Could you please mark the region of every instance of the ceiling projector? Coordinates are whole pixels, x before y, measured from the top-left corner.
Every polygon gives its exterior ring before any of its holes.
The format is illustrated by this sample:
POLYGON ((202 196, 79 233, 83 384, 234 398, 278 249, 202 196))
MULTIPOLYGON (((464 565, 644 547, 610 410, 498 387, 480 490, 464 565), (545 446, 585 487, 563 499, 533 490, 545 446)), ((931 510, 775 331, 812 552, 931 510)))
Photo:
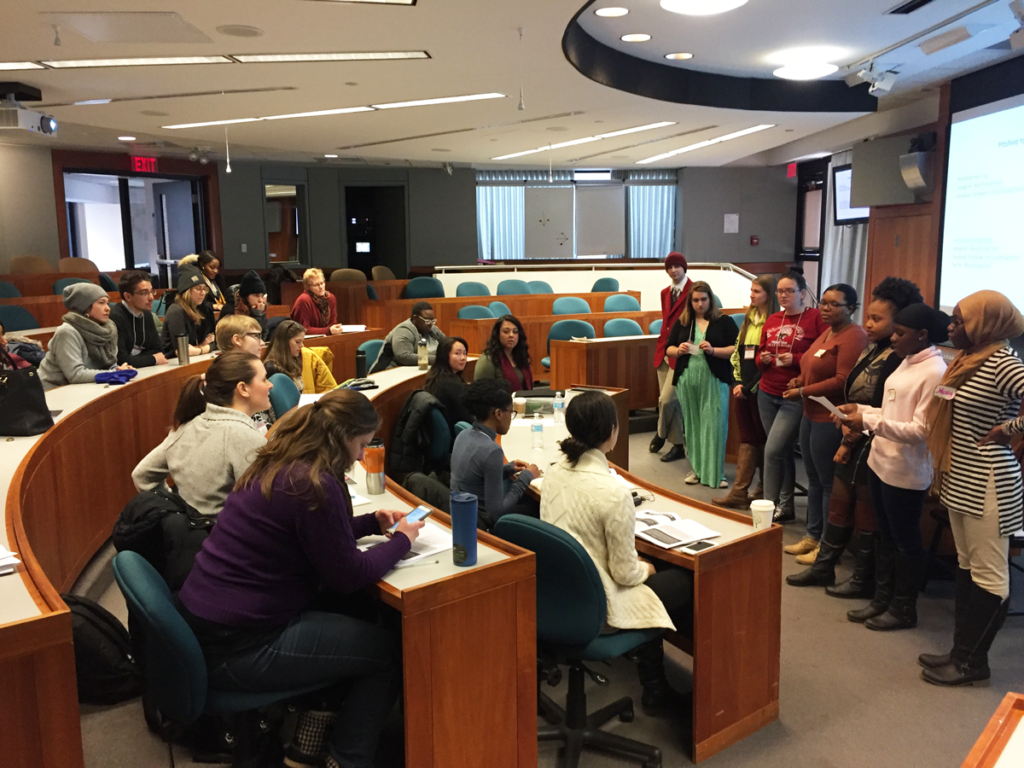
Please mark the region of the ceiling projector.
POLYGON ((51 116, 23 107, 20 101, 41 101, 42 97, 41 92, 36 88, 20 83, 2 82, 0 86, 0 129, 11 130, 22 130, 49 135, 56 133, 58 126, 57 121, 51 116))

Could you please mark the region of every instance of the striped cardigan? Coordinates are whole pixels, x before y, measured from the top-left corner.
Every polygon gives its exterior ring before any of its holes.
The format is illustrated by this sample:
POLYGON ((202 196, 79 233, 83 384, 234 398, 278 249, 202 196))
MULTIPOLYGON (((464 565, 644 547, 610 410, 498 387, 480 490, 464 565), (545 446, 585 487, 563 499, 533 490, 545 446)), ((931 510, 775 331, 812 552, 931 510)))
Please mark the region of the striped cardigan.
POLYGON ((968 381, 958 389, 953 400, 951 470, 943 479, 940 495, 941 500, 950 511, 981 517, 989 473, 993 472, 999 510, 1000 534, 1005 537, 1020 531, 1024 525, 1024 495, 1022 491, 1021 467, 1010 447, 992 444, 979 447, 978 442, 995 426, 1006 422, 1005 431, 1010 434, 1024 433, 1024 417, 1017 418, 1024 392, 1024 364, 1014 351, 1008 347, 994 353, 968 381))

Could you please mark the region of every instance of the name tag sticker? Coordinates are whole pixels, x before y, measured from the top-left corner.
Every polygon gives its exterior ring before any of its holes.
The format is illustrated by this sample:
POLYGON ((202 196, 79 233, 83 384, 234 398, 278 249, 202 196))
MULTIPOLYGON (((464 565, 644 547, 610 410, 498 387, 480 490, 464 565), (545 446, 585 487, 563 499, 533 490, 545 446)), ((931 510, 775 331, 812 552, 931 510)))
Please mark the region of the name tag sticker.
POLYGON ((814 357, 819 358, 820 358, 826 353, 826 349, 819 349, 818 351, 814 353, 814 357))
POLYGON ((934 392, 934 396, 945 400, 953 400, 957 392, 955 388, 941 386, 937 386, 934 392))
POLYGON ((896 397, 896 391, 895 389, 892 389, 888 390, 888 400, 891 402, 895 401, 896 397))
POLYGON ((744 360, 751 360, 755 359, 755 355, 756 351, 754 348, 748 347, 744 347, 744 360))

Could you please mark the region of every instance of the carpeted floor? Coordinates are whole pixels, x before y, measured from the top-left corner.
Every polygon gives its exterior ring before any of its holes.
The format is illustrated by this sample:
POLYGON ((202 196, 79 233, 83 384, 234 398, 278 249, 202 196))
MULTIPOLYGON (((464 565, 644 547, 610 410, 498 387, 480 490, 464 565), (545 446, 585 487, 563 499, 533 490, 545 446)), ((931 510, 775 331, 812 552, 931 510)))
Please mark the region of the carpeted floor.
MULTIPOLYGON (((990 686, 948 690, 923 683, 915 658, 919 652, 946 652, 950 644, 952 627, 952 582, 932 581, 918 603, 919 623, 917 629, 893 633, 878 633, 848 622, 844 612, 858 603, 830 598, 820 589, 782 588, 782 642, 779 720, 701 764, 712 768, 862 768, 939 768, 959 766, 1007 691, 1024 691, 1024 657, 1019 652, 1024 636, 1024 618, 1009 617, 991 652, 992 680, 990 686)), ((138 700, 113 707, 82 707, 82 727, 87 766, 91 768, 158 768, 193 765, 187 751, 166 745, 147 731, 138 700)), ((633 664, 619 659, 604 671, 611 684, 602 688, 588 681, 589 710, 627 694, 637 700, 636 720, 626 725, 613 719, 607 730, 662 747, 664 768, 689 765, 689 722, 674 718, 648 719, 639 708, 640 689, 633 664)), ((630 437, 630 471, 653 483, 705 501, 720 492, 707 488, 682 484, 689 467, 685 460, 666 465, 646 451, 651 433, 640 433, 630 437)), ((112 552, 101 553, 80 582, 79 590, 99 601, 124 620, 126 608, 108 567, 112 552)), ((396 713, 388 724, 378 765, 382 768, 401 767, 401 717, 396 713)), ((679 692, 689 691, 690 658, 670 647, 668 675, 679 692)), ((606 768, 638 764, 598 753, 587 753, 580 764, 585 768, 606 768)), ((555 746, 541 743, 539 767, 553 768, 559 764, 555 746)), ((802 533, 803 504, 798 500, 798 522, 786 526, 785 543, 795 542, 802 533)), ((543 689, 557 701, 564 699, 566 683, 543 689)), ((784 556, 783 575, 801 570, 792 557, 784 556)), ((845 557, 839 576, 845 578, 851 563, 845 557)))

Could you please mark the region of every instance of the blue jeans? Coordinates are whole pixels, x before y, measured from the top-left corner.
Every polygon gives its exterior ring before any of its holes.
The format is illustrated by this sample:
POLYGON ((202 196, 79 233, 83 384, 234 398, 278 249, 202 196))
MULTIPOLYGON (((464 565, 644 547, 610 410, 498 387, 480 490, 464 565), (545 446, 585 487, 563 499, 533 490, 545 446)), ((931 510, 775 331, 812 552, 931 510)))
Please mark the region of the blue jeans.
POLYGON ((759 390, 758 395, 758 411, 767 437, 765 446, 763 484, 764 497, 774 502, 776 506, 785 512, 792 512, 794 508, 795 465, 793 447, 797 440, 801 421, 804 417, 801 401, 788 401, 779 396, 771 395, 759 390))
POLYGON ((891 544, 902 554, 921 555, 924 551, 921 535, 920 522, 923 504, 927 491, 905 489, 886 484, 868 466, 868 481, 877 520, 879 533, 882 539, 891 544))
POLYGON ((321 683, 330 686, 309 696, 322 697, 325 709, 337 712, 337 720, 324 745, 342 768, 372 768, 381 730, 396 701, 401 684, 400 643, 394 634, 370 623, 342 614, 307 611, 293 619, 279 636, 271 642, 233 656, 209 667, 210 684, 219 689, 247 692, 288 690, 321 683))
POLYGON ((842 432, 831 422, 813 422, 804 418, 800 430, 800 444, 808 480, 808 499, 806 536, 820 541, 828 513, 835 468, 834 457, 842 441, 842 432))

